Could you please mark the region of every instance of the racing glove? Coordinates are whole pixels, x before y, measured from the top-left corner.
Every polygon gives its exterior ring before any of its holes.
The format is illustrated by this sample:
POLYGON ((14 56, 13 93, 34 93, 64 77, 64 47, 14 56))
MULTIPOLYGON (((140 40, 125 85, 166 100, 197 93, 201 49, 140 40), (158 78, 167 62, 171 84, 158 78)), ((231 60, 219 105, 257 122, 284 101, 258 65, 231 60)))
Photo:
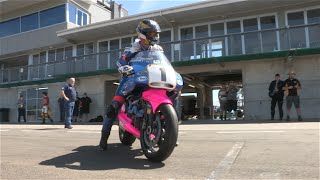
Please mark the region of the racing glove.
POLYGON ((118 70, 123 76, 128 76, 134 74, 134 70, 132 66, 126 65, 119 67, 118 70))

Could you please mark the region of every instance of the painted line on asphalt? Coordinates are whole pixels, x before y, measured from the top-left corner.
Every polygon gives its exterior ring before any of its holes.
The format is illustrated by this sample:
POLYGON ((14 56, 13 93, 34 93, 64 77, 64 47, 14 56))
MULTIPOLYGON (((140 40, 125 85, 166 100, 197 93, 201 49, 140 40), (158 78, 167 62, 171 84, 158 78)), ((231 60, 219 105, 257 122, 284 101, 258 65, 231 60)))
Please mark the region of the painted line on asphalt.
POLYGON ((51 131, 44 131, 32 129, 33 130, 28 130, 24 129, 26 130, 22 130, 20 131, 27 132, 38 132, 43 133, 43 132, 47 133, 51 131))
POLYGON ((282 133, 286 131, 218 131, 215 133, 220 134, 233 134, 248 133, 282 133))
POLYGON ((0 131, 10 131, 5 129, 4 129, 0 129, 0 131))
POLYGON ((229 170, 233 164, 240 152, 244 145, 244 142, 236 142, 233 147, 232 147, 224 158, 218 165, 215 169, 207 179, 208 180, 210 180, 219 179, 221 175, 229 170))
POLYGON ((94 133, 98 134, 102 132, 94 131, 75 131, 71 130, 66 132, 77 133, 88 133, 86 134, 94 133))
POLYGON ((280 178, 280 173, 275 173, 263 172, 265 173, 261 173, 260 176, 261 179, 266 179, 279 180, 280 178))

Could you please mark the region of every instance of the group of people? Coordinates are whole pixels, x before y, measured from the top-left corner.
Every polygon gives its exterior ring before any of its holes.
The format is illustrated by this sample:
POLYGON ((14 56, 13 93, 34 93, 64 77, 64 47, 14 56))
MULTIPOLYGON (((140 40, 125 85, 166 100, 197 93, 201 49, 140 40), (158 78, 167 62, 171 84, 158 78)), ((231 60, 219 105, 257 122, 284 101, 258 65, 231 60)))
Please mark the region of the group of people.
POLYGON ((65 128, 72 129, 73 127, 71 126, 72 122, 77 122, 78 119, 77 119, 80 114, 80 118, 84 117, 86 122, 88 118, 88 114, 90 113, 90 105, 92 102, 91 98, 87 96, 87 93, 84 93, 84 97, 80 98, 77 93, 74 86, 75 84, 75 78, 72 77, 67 80, 67 84, 65 84, 62 88, 61 92, 61 96, 58 101, 58 102, 60 106, 60 121, 65 122, 65 128))
MULTIPOLYGON (((90 105, 92 102, 91 98, 87 96, 87 93, 84 93, 82 98, 79 97, 74 87, 75 78, 69 78, 67 84, 63 87, 61 92, 61 96, 58 100, 60 111, 60 122, 65 122, 65 128, 72 129, 71 122, 78 122, 78 117, 83 118, 86 122, 88 119, 88 115, 90 112, 90 105)), ((52 123, 54 122, 52 118, 52 113, 51 109, 49 105, 50 104, 50 100, 47 92, 42 92, 42 105, 40 117, 42 118, 42 124, 45 124, 47 119, 52 123)), ((22 116, 25 123, 26 121, 26 103, 23 95, 20 95, 17 103, 18 105, 18 123, 20 123, 20 119, 22 116)))
POLYGON ((227 120, 227 114, 229 114, 229 118, 231 116, 231 112, 234 111, 236 119, 237 119, 237 107, 238 97, 237 95, 240 88, 233 83, 235 82, 230 82, 228 85, 228 87, 226 84, 222 84, 221 88, 218 93, 218 97, 220 104, 220 111, 221 111, 220 115, 220 119, 223 120, 227 120))
POLYGON ((295 78, 295 74, 296 75, 294 71, 290 71, 288 75, 290 76, 284 81, 282 81, 279 74, 275 74, 275 80, 270 83, 269 87, 269 91, 268 95, 272 98, 271 103, 271 120, 274 120, 275 114, 275 110, 276 104, 278 104, 279 114, 279 120, 283 120, 283 110, 282 108, 284 96, 286 96, 286 100, 287 114, 286 120, 289 121, 291 120, 290 115, 291 108, 293 104, 294 104, 298 118, 298 121, 302 121, 300 105, 300 99, 299 97, 301 88, 301 84, 299 80, 295 78))
MULTIPOLYGON (((82 95, 84 96, 80 98, 78 94, 78 92, 76 92, 76 98, 72 115, 72 122, 81 122, 81 121, 83 118, 85 122, 86 121, 88 120, 88 115, 90 112, 90 105, 92 102, 91 98, 87 96, 87 92, 82 95)), ((65 100, 63 96, 61 94, 61 96, 58 100, 60 111, 60 122, 64 122, 65 120, 65 100)))

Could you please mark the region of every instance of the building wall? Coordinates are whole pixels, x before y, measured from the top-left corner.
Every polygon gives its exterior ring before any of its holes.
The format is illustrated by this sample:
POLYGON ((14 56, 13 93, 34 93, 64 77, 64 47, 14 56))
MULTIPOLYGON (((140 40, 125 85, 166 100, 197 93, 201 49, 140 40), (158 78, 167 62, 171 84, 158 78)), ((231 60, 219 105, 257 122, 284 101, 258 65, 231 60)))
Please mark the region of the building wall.
MULTIPOLYGON (((302 113, 302 116, 307 119, 312 118, 320 118, 319 106, 320 102, 320 55, 317 56, 313 56, 295 57, 292 63, 282 59, 277 59, 270 61, 254 61, 246 63, 242 70, 243 76, 243 82, 245 102, 245 115, 246 119, 270 119, 270 107, 271 99, 268 95, 268 88, 271 81, 274 80, 274 74, 279 73, 282 80, 289 78, 287 74, 290 68, 296 71, 296 78, 302 83, 302 89, 300 97, 302 113)), ((291 113, 291 117, 296 118, 295 108, 292 108, 291 113)), ((286 104, 284 100, 283 108, 284 110, 284 115, 286 115, 286 104)), ((278 117, 278 112, 276 108, 276 117, 278 117)))
POLYGON ((95 5, 91 5, 88 10, 90 12, 91 16, 91 23, 94 23, 102 21, 110 20, 111 18, 111 11, 108 10, 99 6, 100 5, 93 4, 95 5))

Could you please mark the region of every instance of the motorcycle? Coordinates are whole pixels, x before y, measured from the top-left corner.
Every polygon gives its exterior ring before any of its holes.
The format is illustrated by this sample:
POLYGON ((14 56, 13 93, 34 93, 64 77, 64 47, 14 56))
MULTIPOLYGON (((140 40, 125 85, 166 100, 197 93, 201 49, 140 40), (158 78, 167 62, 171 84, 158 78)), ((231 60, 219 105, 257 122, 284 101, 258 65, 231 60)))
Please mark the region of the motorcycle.
POLYGON ((136 139, 139 139, 142 151, 149 161, 158 162, 163 161, 169 157, 175 148, 178 136, 178 118, 175 110, 173 106, 176 98, 181 90, 183 85, 183 80, 180 74, 175 71, 171 64, 162 51, 153 51, 149 50, 139 52, 133 57, 129 63, 133 70, 130 73, 126 74, 126 81, 123 86, 123 93, 128 95, 118 115, 119 125, 119 138, 122 144, 130 146, 133 144, 136 139))

